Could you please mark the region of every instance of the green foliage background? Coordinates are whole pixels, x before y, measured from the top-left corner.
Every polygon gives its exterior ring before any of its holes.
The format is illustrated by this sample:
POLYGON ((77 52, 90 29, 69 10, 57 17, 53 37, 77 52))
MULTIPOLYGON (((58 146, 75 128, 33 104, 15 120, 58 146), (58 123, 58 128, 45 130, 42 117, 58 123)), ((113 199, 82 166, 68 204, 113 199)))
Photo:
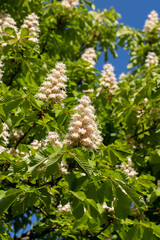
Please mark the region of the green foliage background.
MULTIPOLYGON (((23 29, 19 38, 13 29, 9 28, 3 29, 8 35, 1 34, 0 43, 7 43, 6 47, 1 47, 0 55, 4 66, 3 82, 0 86, 0 128, 2 132, 2 123, 7 123, 10 133, 15 129, 22 129, 24 135, 17 140, 10 140, 6 148, 15 148, 27 154, 31 151, 33 155, 24 161, 21 155, 15 157, 4 150, 0 155, 0 239, 10 239, 11 226, 14 225, 15 239, 54 239, 62 237, 66 239, 98 239, 137 240, 155 240, 160 239, 159 213, 160 209, 159 199, 160 195, 160 188, 158 184, 160 172, 160 112, 159 108, 160 96, 160 67, 152 65, 148 68, 144 64, 148 52, 152 51, 159 55, 160 43, 157 31, 159 23, 148 34, 117 23, 120 16, 113 8, 100 13, 104 21, 94 23, 97 13, 93 4, 86 0, 82 0, 78 8, 66 10, 61 6, 61 1, 56 1, 44 3, 40 0, 21 0, 15 1, 7 0, 0 3, 0 9, 10 14, 15 20, 20 28, 26 16, 33 12, 38 15, 40 24, 39 45, 27 39, 29 33, 27 29, 23 29), (104 140, 97 151, 89 151, 83 147, 71 148, 64 146, 62 148, 54 147, 49 144, 45 150, 32 148, 31 143, 34 139, 40 140, 44 139, 49 131, 56 131, 62 139, 67 132, 67 128, 73 109, 86 89, 94 89, 93 93, 86 93, 90 97, 95 108, 99 126, 104 140), (113 95, 107 91, 103 94, 96 95, 99 82, 100 74, 97 68, 86 68, 90 65, 80 57, 89 46, 97 49, 97 60, 103 51, 105 55, 105 61, 108 61, 108 52, 117 57, 116 51, 118 45, 130 50, 130 62, 127 69, 134 69, 131 74, 126 74, 118 84, 118 88, 113 95), (34 97, 46 76, 59 60, 66 64, 68 80, 67 97, 64 101, 64 108, 50 102, 44 103, 34 97), (115 167, 122 163, 127 164, 127 157, 131 157, 138 175, 130 178, 126 173, 115 167), (29 224, 33 225, 31 217, 35 213, 38 220, 27 234, 15 235, 20 229, 24 229, 29 224), (70 203, 72 209, 68 212, 59 212, 56 207, 60 204, 64 205, 70 203), (62 174, 60 170, 62 160, 67 164, 68 174, 62 174), (104 202, 115 209, 111 212, 102 208, 104 202), (145 98, 149 100, 144 104, 145 98), (92 10, 88 11, 88 5, 92 10), (141 112, 140 117, 137 112, 141 112)), ((2 137, 0 144, 4 145, 2 137)))

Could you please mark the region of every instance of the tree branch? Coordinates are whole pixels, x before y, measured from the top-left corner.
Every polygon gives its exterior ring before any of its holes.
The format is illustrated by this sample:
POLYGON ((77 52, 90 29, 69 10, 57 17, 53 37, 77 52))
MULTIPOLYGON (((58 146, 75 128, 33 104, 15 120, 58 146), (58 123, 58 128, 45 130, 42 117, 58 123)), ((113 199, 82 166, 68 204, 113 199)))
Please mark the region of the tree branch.
POLYGON ((155 121, 154 125, 138 133, 137 133, 130 137, 130 138, 134 138, 144 133, 154 129, 158 126, 159 122, 158 120, 157 124, 155 121))
POLYGON ((34 122, 32 126, 28 129, 26 133, 23 133, 25 134, 21 137, 20 137, 15 146, 15 150, 21 142, 26 136, 30 131, 31 129, 35 127, 36 123, 34 122))
POLYGON ((59 178, 51 180, 52 181, 45 182, 42 184, 35 183, 31 183, 29 180, 27 181, 23 179, 20 179, 22 182, 32 187, 42 187, 48 185, 50 185, 52 188, 54 185, 58 185, 57 184, 63 177, 64 176, 60 176, 59 178))

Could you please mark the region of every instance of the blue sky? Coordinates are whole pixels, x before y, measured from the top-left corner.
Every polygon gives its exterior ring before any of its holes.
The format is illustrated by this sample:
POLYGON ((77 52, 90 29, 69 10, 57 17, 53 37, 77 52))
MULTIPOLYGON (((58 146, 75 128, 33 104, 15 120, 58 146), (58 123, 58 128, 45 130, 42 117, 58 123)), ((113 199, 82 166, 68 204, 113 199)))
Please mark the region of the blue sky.
MULTIPOLYGON (((95 0, 91 2, 93 2, 97 8, 101 10, 106 9, 108 9, 113 6, 116 11, 116 12, 120 13, 122 18, 118 21, 136 29, 141 29, 142 31, 144 24, 145 20, 148 18, 148 14, 153 10, 156 10, 158 13, 160 18, 160 0, 95 0)), ((115 67, 115 71, 117 78, 122 72, 126 73, 127 71, 126 67, 129 61, 129 56, 127 52, 122 49, 118 49, 118 57, 119 58, 115 59, 110 55, 109 56, 109 61, 107 62, 111 63, 115 67)), ((102 57, 101 57, 97 66, 100 71, 103 67, 104 62, 102 57)))

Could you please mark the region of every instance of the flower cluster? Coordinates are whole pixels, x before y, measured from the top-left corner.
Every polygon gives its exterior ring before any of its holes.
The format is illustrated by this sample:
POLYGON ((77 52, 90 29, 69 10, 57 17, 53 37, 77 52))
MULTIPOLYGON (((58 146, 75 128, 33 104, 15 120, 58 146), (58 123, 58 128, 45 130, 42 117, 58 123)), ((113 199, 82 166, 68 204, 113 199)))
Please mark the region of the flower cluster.
MULTIPOLYGON (((27 154, 18 150, 18 149, 13 148, 9 148, 1 146, 0 147, 0 153, 4 152, 2 151, 7 151, 7 153, 11 154, 15 157, 20 156, 18 155, 23 155, 23 160, 26 160, 29 156, 29 154, 27 154)), ((13 137, 12 133, 10 134, 8 130, 10 129, 8 128, 7 124, 3 123, 2 122, 3 126, 2 133, 0 134, 0 138, 2 137, 4 141, 4 143, 6 146, 9 142, 9 138, 12 138, 13 137)), ((15 137, 16 135, 16 137, 20 135, 16 134, 15 137)), ((15 130, 14 133, 16 132, 15 130)), ((21 133, 21 130, 20 131, 21 133)))
POLYGON ((38 43, 38 34, 40 30, 39 29, 39 24, 38 17, 35 13, 31 13, 33 14, 28 15, 24 21, 23 26, 22 24, 22 28, 28 28, 29 30, 29 35, 33 35, 34 37, 29 38, 29 40, 34 42, 38 43))
POLYGON ((67 174, 68 172, 67 168, 67 164, 62 161, 61 162, 61 168, 59 170, 60 173, 63 174, 67 174))
POLYGON ((69 146, 84 146, 89 149, 97 149, 97 148, 100 144, 102 140, 102 138, 96 124, 95 119, 96 118, 94 114, 94 107, 90 105, 91 101, 89 97, 84 95, 79 101, 80 103, 79 105, 75 107, 75 113, 71 116, 71 121, 68 128, 69 132, 66 136, 66 138, 63 143, 69 146))
POLYGON ((153 28, 155 24, 156 25, 159 21, 158 17, 158 13, 154 10, 153 11, 152 10, 148 16, 150 18, 145 21, 144 29, 142 29, 146 32, 149 32, 152 28, 152 26, 153 28))
POLYGON ((66 205, 62 206, 61 202, 57 207, 58 211, 65 213, 70 211, 70 204, 69 201, 66 205))
POLYGON ((113 213, 114 213, 114 209, 113 204, 112 202, 112 207, 108 207, 105 201, 102 205, 102 207, 105 211, 107 208, 108 212, 113 213))
POLYGON ((42 142, 37 140, 38 139, 34 139, 32 143, 31 142, 32 147, 36 150, 38 149, 42 146, 42 142))
POLYGON ((45 140, 38 141, 37 139, 34 139, 32 143, 31 142, 32 147, 36 150, 40 148, 40 147, 45 148, 46 148, 47 143, 50 142, 52 146, 62 147, 63 145, 61 141, 60 143, 59 136, 56 132, 48 132, 48 134, 45 140))
POLYGON ((104 90, 108 89, 111 94, 113 91, 114 90, 118 87, 117 84, 116 78, 114 72, 114 67, 110 64, 105 64, 103 68, 104 70, 102 72, 102 76, 99 81, 100 81, 100 86, 97 91, 98 91, 98 96, 99 94, 99 93, 104 91, 104 90))
POLYGON ((61 102, 62 100, 66 98, 66 86, 65 82, 67 81, 67 77, 65 76, 66 68, 65 64, 59 62, 59 63, 56 64, 55 69, 53 69, 51 70, 51 74, 49 74, 43 83, 39 90, 39 93, 35 96, 43 101, 46 101, 51 100, 53 104, 57 103, 58 104, 62 106, 63 106, 61 102))
POLYGON ((122 81, 124 79, 122 78, 126 76, 124 72, 122 72, 119 76, 119 80, 122 81))
MULTIPOLYGON (((14 19, 9 15, 11 14, 8 14, 3 11, 1 11, 0 14, 0 33, 3 33, 5 35, 7 35, 7 33, 4 33, 2 27, 3 28, 12 28, 16 31, 14 32, 18 32, 18 28, 16 27, 16 23, 14 19)), ((7 44, 7 42, 5 42, 0 46, 5 47, 7 44)))
POLYGON ((4 66, 0 60, 0 83, 2 83, 3 72, 4 72, 2 69, 3 65, 4 66))
POLYGON ((87 68, 93 68, 94 67, 96 63, 94 59, 96 59, 96 53, 94 49, 95 48, 90 48, 86 49, 86 51, 82 54, 81 58, 86 61, 90 63, 90 66, 87 68))
POLYGON ((67 9, 75 8, 79 3, 79 0, 62 0, 62 3, 61 3, 64 8, 67 9))
POLYGON ((7 14, 3 11, 1 11, 0 14, 0 32, 2 32, 2 28, 12 28, 17 32, 18 30, 16 26, 16 23, 14 19, 8 14, 7 14))
POLYGON ((158 64, 158 58, 154 52, 148 52, 148 54, 145 61, 145 66, 148 67, 151 65, 149 64, 154 64, 156 67, 158 64))
POLYGON ((50 142, 52 146, 62 147, 63 145, 61 141, 60 143, 59 136, 56 132, 49 132, 47 137, 44 141, 46 146, 47 142, 50 142))
POLYGON ((127 173, 129 177, 133 177, 133 176, 137 175, 137 172, 134 170, 133 165, 131 158, 128 158, 128 164, 121 163, 120 168, 120 169, 126 173, 126 175, 127 173))
MULTIPOLYGON (((3 138, 5 146, 6 145, 7 145, 9 141, 8 138, 9 138, 9 134, 8 129, 9 129, 7 125, 8 124, 2 123, 3 126, 2 131, 0 135, 0 138, 3 138)), ((5 149, 5 147, 1 146, 0 147, 0 153, 2 153, 5 149)))
POLYGON ((10 134, 10 138, 14 141, 15 141, 22 137, 24 134, 21 128, 19 129, 13 129, 13 132, 10 134))

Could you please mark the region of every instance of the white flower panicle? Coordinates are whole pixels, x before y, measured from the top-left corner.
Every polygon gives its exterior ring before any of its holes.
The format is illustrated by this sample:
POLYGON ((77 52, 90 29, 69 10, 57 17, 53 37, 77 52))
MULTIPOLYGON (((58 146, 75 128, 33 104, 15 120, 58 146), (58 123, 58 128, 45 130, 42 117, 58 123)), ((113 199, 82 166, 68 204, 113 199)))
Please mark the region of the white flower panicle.
POLYGON ((122 72, 119 76, 119 80, 122 81, 123 77, 125 77, 126 76, 124 72, 122 72))
POLYGON ((42 146, 42 142, 37 140, 38 139, 34 139, 32 143, 31 142, 32 147, 36 150, 38 149, 42 146))
POLYGON ((87 48, 83 54, 82 54, 81 58, 86 61, 90 63, 90 66, 86 67, 89 68, 93 68, 94 67, 96 63, 94 59, 96 59, 96 53, 94 49, 95 48, 88 48, 88 50, 87 48))
POLYGON ((83 90, 83 93, 94 93, 94 89, 86 89, 88 90, 83 90))
POLYGON ((108 207, 105 201, 102 205, 102 207, 105 211, 107 208, 108 212, 113 213, 114 213, 114 209, 113 204, 112 202, 112 207, 108 207))
POLYGON ((61 3, 64 8, 66 9, 70 9, 74 8, 79 4, 79 0, 62 0, 62 3, 61 3))
POLYGON ((128 158, 128 164, 121 163, 120 168, 120 169, 126 173, 126 175, 127 173, 129 177, 132 177, 137 175, 138 173, 134 170, 133 165, 131 158, 128 158))
POLYGON ((62 206, 61 202, 57 207, 58 211, 63 212, 61 213, 66 213, 70 211, 71 207, 70 208, 70 203, 65 204, 67 205, 62 206))
MULTIPOLYGON (((14 19, 9 15, 11 14, 8 14, 3 11, 1 11, 0 14, 0 33, 4 33, 2 34, 7 35, 9 34, 3 32, 2 28, 13 28, 17 34, 18 32, 18 28, 16 27, 16 23, 14 19)), ((5 42, 0 45, 3 47, 5 47, 7 44, 7 42, 5 42)))
MULTIPOLYGON (((98 25, 98 26, 102 24, 103 24, 103 16, 104 12, 100 13, 96 13, 96 15, 94 17, 93 23, 94 25, 98 25)), ((95 13, 94 12, 94 14, 95 14, 95 13)))
POLYGON ((18 30, 16 26, 16 22, 15 21, 10 15, 11 14, 8 14, 3 11, 1 11, 0 14, 0 32, 2 32, 2 28, 12 28, 17 32, 18 30))
POLYGON ((63 145, 61 141, 60 143, 59 136, 56 132, 49 132, 47 137, 45 141, 44 140, 46 146, 48 141, 49 142, 53 145, 52 146, 62 147, 63 145))
POLYGON ((67 174, 68 172, 66 162, 65 164, 62 160, 61 162, 61 169, 60 167, 59 172, 63 174, 67 174))
POLYGON ((116 78, 114 72, 114 67, 110 64, 105 64, 103 68, 104 70, 102 72, 102 76, 99 81, 100 81, 100 86, 97 91, 99 92, 97 93, 99 93, 107 89, 108 89, 110 93, 114 92, 112 91, 118 88, 116 78))
POLYGON ((10 135, 8 131, 9 129, 6 123, 2 123, 3 127, 2 131, 0 135, 0 138, 1 136, 4 140, 4 143, 7 144, 8 144, 9 140, 9 137, 10 135))
POLYGON ((152 64, 156 66, 157 66, 159 62, 158 59, 158 58, 154 52, 148 52, 148 54, 145 61, 145 66, 147 67, 151 66, 149 65, 152 64))
POLYGON ((3 65, 1 61, 0 62, 0 83, 2 83, 3 73, 4 71, 2 69, 4 65, 3 65))
POLYGON ((84 95, 79 101, 80 103, 79 105, 75 107, 75 113, 71 116, 71 121, 68 128, 69 131, 63 143, 69 146, 84 146, 89 149, 97 149, 101 142, 102 142, 102 138, 96 124, 95 120, 96 118, 94 114, 95 111, 93 106, 89 105, 91 101, 89 97, 84 95))
POLYGON ((158 13, 154 10, 152 10, 148 16, 149 20, 148 18, 145 22, 144 29, 142 29, 146 32, 149 32, 150 31, 153 26, 154 28, 154 24, 155 25, 159 22, 158 13))
MULTIPOLYGON (((9 140, 9 134, 8 129, 9 129, 7 125, 8 124, 2 123, 3 126, 2 131, 0 135, 0 138, 3 138, 4 142, 4 143, 6 146, 9 142, 8 138, 9 140)), ((6 150, 6 148, 2 146, 0 146, 0 153, 1 153, 6 150)))
POLYGON ((39 29, 39 24, 38 17, 35 13, 31 13, 33 14, 28 15, 24 21, 23 26, 22 24, 22 28, 28 28, 29 30, 29 35, 34 35, 34 37, 29 38, 29 40, 34 42, 38 43, 39 34, 40 30, 39 29))
POLYGON ((61 102, 62 100, 66 98, 66 86, 65 82, 67 81, 67 78, 65 74, 66 70, 66 68, 65 64, 58 62, 55 67, 55 69, 52 69, 50 74, 46 77, 45 81, 44 81, 39 89, 39 93, 35 96, 45 102, 51 100, 53 104, 58 104, 62 106, 64 105, 61 102))
MULTIPOLYGON (((14 132, 14 136, 17 140, 21 135, 21 133, 23 133, 21 129, 16 129, 11 133, 9 133, 9 129, 6 123, 2 123, 3 127, 2 132, 0 135, 0 139, 1 137, 5 140, 3 141, 6 146, 9 142, 9 139, 12 138, 13 138, 13 134, 14 132)), ((0 146, 0 153, 4 152, 2 151, 7 151, 7 153, 11 154, 15 157, 22 155, 23 155, 22 158, 23 156, 22 160, 27 160, 27 159, 29 156, 29 154, 27 154, 18 150, 19 149, 11 148, 7 148, 7 145, 6 147, 0 146)))
POLYGON ((21 128, 19 129, 13 129, 13 131, 10 135, 10 137, 13 141, 17 140, 23 136, 24 134, 21 128))

